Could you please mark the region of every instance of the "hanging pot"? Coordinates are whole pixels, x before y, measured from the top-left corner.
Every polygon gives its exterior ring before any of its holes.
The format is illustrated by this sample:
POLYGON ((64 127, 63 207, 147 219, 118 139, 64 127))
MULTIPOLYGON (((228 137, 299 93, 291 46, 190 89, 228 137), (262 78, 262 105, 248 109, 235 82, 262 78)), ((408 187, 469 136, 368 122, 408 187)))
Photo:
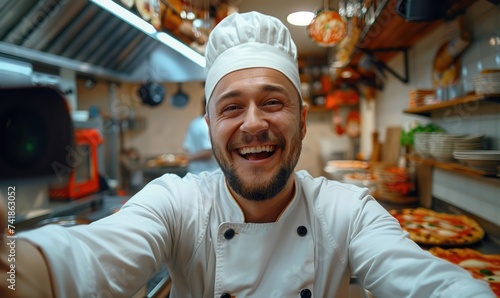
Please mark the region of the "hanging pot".
POLYGON ((165 89, 164 88, 161 84, 153 82, 149 82, 139 87, 138 94, 144 104, 155 106, 159 104, 163 101, 165 93, 165 89))
POLYGON ((183 92, 182 87, 182 83, 179 83, 178 85, 178 89, 177 93, 174 94, 171 99, 171 103, 174 107, 178 107, 180 108, 185 107, 189 100, 189 96, 185 93, 183 92))
POLYGON ((347 34, 347 20, 336 11, 325 7, 324 9, 317 11, 316 15, 311 22, 306 28, 308 36, 312 41, 321 46, 329 47, 334 46, 341 42, 345 38, 347 34))

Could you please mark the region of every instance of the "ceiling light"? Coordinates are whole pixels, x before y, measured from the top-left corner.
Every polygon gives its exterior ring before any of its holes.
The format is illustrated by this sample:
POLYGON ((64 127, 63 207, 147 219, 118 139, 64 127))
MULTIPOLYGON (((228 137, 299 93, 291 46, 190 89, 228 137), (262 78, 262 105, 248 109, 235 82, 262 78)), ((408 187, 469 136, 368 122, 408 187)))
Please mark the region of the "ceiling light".
POLYGON ((147 34, 152 34, 156 32, 156 29, 152 25, 130 11, 111 0, 90 0, 109 12, 113 14, 126 22, 142 31, 147 34))
POLYGON ((310 24, 315 15, 313 12, 305 11, 300 11, 289 14, 287 17, 287 20, 290 24, 298 26, 306 26, 310 24))
POLYGON ((178 52, 184 56, 202 67, 205 67, 205 60, 204 56, 185 44, 164 32, 157 32, 153 25, 144 20, 140 17, 118 4, 112 0, 92 0, 90 1, 98 5, 107 11, 140 30, 151 37, 156 39, 178 52))

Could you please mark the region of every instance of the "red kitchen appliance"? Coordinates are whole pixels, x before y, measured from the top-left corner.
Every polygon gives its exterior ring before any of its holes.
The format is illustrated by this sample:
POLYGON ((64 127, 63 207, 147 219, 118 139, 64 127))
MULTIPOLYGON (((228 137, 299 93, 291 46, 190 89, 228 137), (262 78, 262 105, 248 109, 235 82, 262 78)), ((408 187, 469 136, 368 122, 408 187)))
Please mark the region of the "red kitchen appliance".
POLYGON ((49 188, 49 197, 52 199, 77 199, 96 192, 99 190, 98 161, 98 146, 104 141, 98 129, 89 128, 81 129, 77 128, 75 131, 75 146, 68 153, 66 160, 67 165, 53 165, 54 169, 58 172, 61 177, 69 174, 69 179, 62 185, 49 188))

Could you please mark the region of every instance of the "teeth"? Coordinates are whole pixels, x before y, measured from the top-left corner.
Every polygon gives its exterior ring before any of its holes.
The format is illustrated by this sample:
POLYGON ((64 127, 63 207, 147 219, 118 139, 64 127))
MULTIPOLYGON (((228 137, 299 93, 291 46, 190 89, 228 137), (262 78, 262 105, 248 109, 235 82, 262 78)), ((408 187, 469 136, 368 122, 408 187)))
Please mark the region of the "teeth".
POLYGON ((245 155, 245 154, 254 153, 266 152, 270 152, 274 151, 274 146, 258 146, 254 147, 248 147, 242 148, 238 150, 240 154, 245 155))

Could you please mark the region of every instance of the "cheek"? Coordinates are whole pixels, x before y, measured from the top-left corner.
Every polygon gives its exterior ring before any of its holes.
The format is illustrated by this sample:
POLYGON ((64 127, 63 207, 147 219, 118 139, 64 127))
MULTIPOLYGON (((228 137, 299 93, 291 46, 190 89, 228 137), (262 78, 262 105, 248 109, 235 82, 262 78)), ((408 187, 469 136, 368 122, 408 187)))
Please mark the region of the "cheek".
POLYGON ((212 142, 215 142, 219 144, 227 144, 227 143, 231 136, 233 131, 231 123, 230 123, 226 121, 220 121, 222 122, 217 122, 212 126, 210 130, 212 135, 212 142))

